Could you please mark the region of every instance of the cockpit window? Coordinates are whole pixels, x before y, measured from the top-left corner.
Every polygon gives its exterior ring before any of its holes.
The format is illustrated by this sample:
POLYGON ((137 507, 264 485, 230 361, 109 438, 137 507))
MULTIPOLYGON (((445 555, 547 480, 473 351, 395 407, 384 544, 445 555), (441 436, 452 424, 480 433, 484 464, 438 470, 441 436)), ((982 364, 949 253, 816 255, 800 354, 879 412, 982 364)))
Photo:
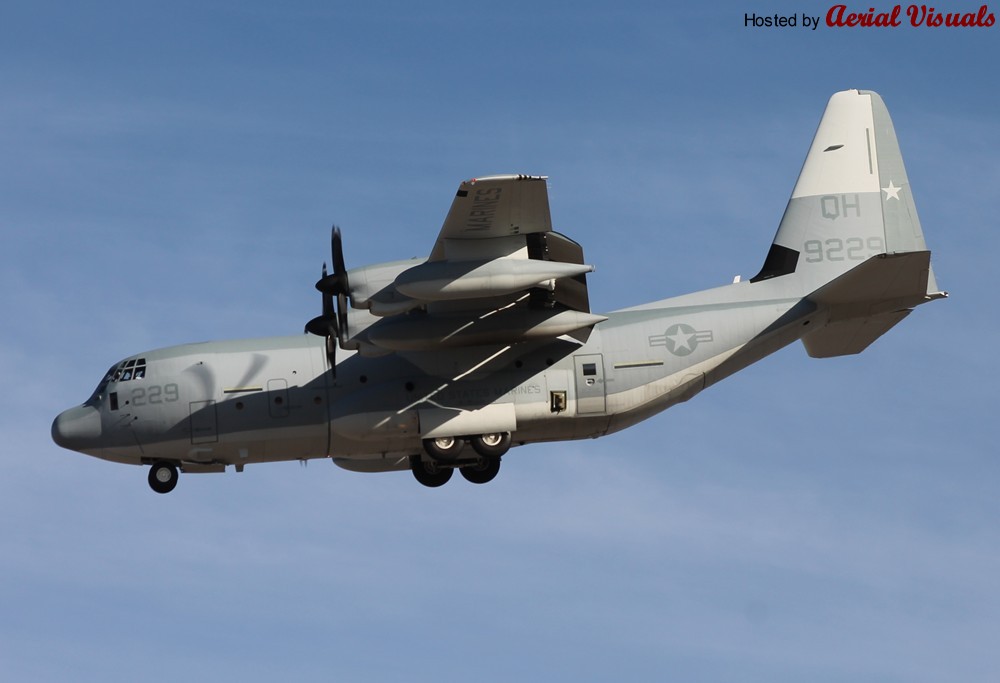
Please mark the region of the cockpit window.
POLYGON ((115 365, 110 368, 93 393, 90 398, 86 401, 84 405, 94 405, 100 402, 109 382, 114 378, 119 366, 115 365))
POLYGON ((111 369, 110 381, 120 382, 144 378, 146 371, 146 359, 141 358, 125 361, 111 369))
POLYGON ((143 358, 127 360, 116 369, 114 380, 122 382, 144 378, 146 370, 146 360, 143 358))
POLYGON ((145 377, 146 371, 146 358, 139 358, 122 362, 111 367, 88 400, 84 405, 93 405, 99 403, 103 398, 106 389, 110 382, 122 382, 141 379, 145 377))

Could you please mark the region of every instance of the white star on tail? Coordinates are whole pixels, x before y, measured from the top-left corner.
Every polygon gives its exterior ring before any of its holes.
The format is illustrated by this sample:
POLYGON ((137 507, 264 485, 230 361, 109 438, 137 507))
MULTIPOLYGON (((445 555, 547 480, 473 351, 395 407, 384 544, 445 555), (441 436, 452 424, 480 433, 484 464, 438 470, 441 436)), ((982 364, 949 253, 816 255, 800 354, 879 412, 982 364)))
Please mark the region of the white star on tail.
POLYGON ((903 188, 895 187, 893 182, 894 181, 890 180, 889 186, 885 188, 881 188, 886 194, 886 200, 890 199, 890 198, 894 199, 899 200, 898 192, 903 188))

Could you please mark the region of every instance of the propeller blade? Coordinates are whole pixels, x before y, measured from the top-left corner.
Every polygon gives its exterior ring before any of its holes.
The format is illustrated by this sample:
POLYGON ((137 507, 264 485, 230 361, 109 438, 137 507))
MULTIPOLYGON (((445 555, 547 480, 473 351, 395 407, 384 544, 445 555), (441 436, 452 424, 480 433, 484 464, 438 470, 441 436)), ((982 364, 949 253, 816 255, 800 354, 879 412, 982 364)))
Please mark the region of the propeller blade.
POLYGON ((339 226, 333 225, 331 235, 331 247, 333 270, 335 274, 339 275, 343 274, 346 278, 346 267, 343 253, 342 236, 339 226))
MULTIPOLYGON (((326 337, 326 352, 327 358, 330 364, 330 371, 333 377, 336 378, 336 353, 337 343, 334 334, 328 334, 326 337)), ((333 327, 331 325, 331 332, 334 332, 333 327)))
POLYGON ((335 295, 350 293, 350 286, 343 253, 342 240, 340 229, 335 224, 331 231, 331 250, 333 273, 329 275, 324 274, 323 278, 316 284, 317 289, 335 295))
POLYGON ((322 293, 322 314, 306 323, 305 331, 326 338, 326 350, 332 373, 336 376, 336 345, 345 346, 349 336, 348 329, 348 312, 350 288, 349 279, 344 259, 341 233, 338 226, 333 225, 331 231, 331 251, 333 274, 328 272, 326 263, 323 264, 321 277, 314 286, 322 293), (333 303, 336 296, 336 307, 333 303))
POLYGON ((348 336, 347 332, 348 328, 348 308, 347 295, 343 293, 339 293, 337 299, 337 312, 336 319, 338 330, 338 339, 341 345, 346 345, 348 336))
POLYGON ((305 327, 305 331, 319 336, 334 336, 339 337, 338 320, 334 310, 333 294, 321 288, 320 284, 324 282, 328 277, 326 264, 324 262, 322 270, 322 275, 321 279, 317 284, 317 288, 322 292, 322 302, 321 315, 309 321, 305 327))

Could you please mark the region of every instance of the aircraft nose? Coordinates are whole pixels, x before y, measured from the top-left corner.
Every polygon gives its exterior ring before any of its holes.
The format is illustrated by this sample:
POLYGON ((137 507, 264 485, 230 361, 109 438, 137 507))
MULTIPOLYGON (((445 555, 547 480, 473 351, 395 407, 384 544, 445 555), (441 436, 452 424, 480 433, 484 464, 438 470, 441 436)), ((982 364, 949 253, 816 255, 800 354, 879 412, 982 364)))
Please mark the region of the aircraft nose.
POLYGON ((56 417, 52 426, 52 438, 57 445, 72 450, 79 450, 96 445, 96 441, 101 435, 101 418, 97 409, 91 406, 79 406, 65 411, 56 417))

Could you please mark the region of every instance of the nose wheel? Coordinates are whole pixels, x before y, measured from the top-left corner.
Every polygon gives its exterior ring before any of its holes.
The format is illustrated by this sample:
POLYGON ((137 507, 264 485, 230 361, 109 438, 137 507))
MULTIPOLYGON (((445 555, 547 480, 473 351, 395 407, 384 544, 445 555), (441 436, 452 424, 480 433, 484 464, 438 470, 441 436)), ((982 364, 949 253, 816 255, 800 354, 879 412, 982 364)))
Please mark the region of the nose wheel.
POLYGON ((175 488, 179 477, 177 468, 171 463, 163 461, 157 461, 150 468, 148 476, 148 482, 153 491, 162 494, 168 493, 175 488))

